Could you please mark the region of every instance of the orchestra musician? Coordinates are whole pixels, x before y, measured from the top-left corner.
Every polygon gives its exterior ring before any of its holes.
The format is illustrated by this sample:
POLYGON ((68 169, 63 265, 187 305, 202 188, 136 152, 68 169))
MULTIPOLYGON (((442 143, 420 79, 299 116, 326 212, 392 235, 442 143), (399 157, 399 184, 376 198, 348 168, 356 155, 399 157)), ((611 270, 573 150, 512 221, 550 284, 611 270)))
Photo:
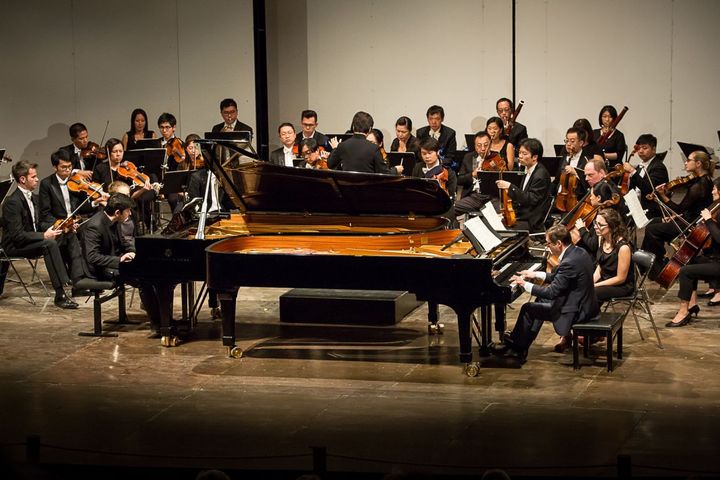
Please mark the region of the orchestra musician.
POLYGON ((379 149, 384 162, 387 164, 391 174, 397 175, 401 175, 404 171, 404 165, 399 165, 391 167, 389 164, 387 157, 387 154, 384 148, 384 137, 383 133, 379 129, 373 128, 367 136, 367 140, 374 144, 378 146, 379 149))
POLYGON ((589 160, 593 158, 599 159, 604 161, 604 158, 602 149, 595 141, 591 123, 586 118, 581 118, 574 121, 573 127, 583 130, 585 134, 582 147, 583 155, 587 157, 589 160))
POLYGON ((480 210, 490 198, 488 195, 482 193, 478 173, 482 169, 483 161, 490 155, 490 137, 488 133, 484 131, 476 132, 474 140, 474 151, 466 154, 463 159, 457 177, 457 181, 458 185, 463 187, 461 197, 455 204, 455 211, 457 215, 461 215, 480 210))
POLYGON ((313 110, 304 110, 301 114, 301 123, 302 131, 295 136, 294 143, 299 146, 301 141, 306 138, 312 138, 316 141, 318 145, 329 151, 331 148, 328 137, 317 130, 318 123, 317 118, 317 112, 313 110))
POLYGON ((396 137, 391 144, 391 151, 404 152, 413 152, 418 160, 420 156, 420 148, 418 139, 412 135, 412 120, 406 116, 400 116, 395 123, 395 131, 396 137))
POLYGON ((73 173, 80 171, 83 176, 89 178, 96 162, 96 156, 83 156, 83 150, 87 151, 88 146, 90 142, 87 127, 81 123, 74 123, 69 128, 69 133, 71 140, 71 144, 60 148, 60 150, 65 150, 69 155, 71 159, 73 167, 73 173))
POLYGON ((326 153, 317 143, 314 138, 305 138, 300 143, 300 150, 303 161, 297 166, 301 168, 322 169, 327 169, 327 160, 326 153))
MULTIPOLYGON (((502 97, 496 101, 496 109, 497 115, 503 120, 503 131, 507 128, 508 124, 515 114, 515 110, 513 102, 509 98, 502 97)), ((521 141, 529 137, 525 126, 519 122, 513 121, 513 125, 512 128, 507 136, 507 140, 517 149, 521 141)))
POLYGON ((547 321, 552 322, 556 333, 562 336, 569 335, 572 325, 579 322, 585 322, 597 316, 600 312, 593 281, 594 263, 592 257, 584 250, 573 245, 568 231, 564 225, 556 225, 547 230, 545 237, 548 250, 560 259, 557 267, 551 273, 541 272, 521 271, 510 280, 532 295, 537 297, 538 301, 526 303, 522 306, 516 323, 511 333, 505 335, 504 342, 505 346, 496 352, 518 359, 521 363, 526 360, 529 348, 537 336, 543 323, 547 321), (545 280, 546 286, 539 286, 527 281, 534 278, 545 280))
MULTIPOLYGON (((720 228, 716 219, 706 207, 699 213, 710 234, 711 246, 702 253, 694 258, 691 264, 685 265, 680 268, 678 277, 679 283, 678 296, 680 300, 678 310, 673 319, 665 325, 669 328, 686 326, 690 321, 692 314, 698 315, 700 309, 697 303, 697 284, 699 279, 716 283, 720 275, 720 228)), ((720 179, 715 179, 713 183, 712 198, 714 202, 720 201, 720 179)))
POLYGON ((665 265, 665 244, 671 241, 700 216, 700 212, 708 207, 712 201, 712 178, 715 166, 713 161, 705 152, 697 151, 691 153, 685 161, 685 170, 689 175, 683 178, 688 190, 679 204, 671 200, 662 185, 655 185, 655 192, 650 195, 655 195, 665 206, 671 210, 670 215, 662 219, 656 218, 645 228, 645 236, 643 240, 642 249, 653 253, 657 256, 649 276, 653 281, 665 265))
POLYGON ((586 132, 582 129, 571 127, 566 131, 565 144, 566 154, 561 162, 559 170, 556 175, 554 183, 557 184, 557 194, 563 192, 566 186, 561 183, 562 174, 575 177, 576 185, 574 192, 566 192, 569 194, 573 194, 578 201, 586 194, 587 186, 583 177, 578 174, 578 170, 582 171, 589 158, 583 151, 583 147, 586 137, 586 132))
POLYGON ((220 103, 220 112, 223 120, 221 123, 217 124, 212 127, 212 132, 231 131, 248 131, 252 133, 253 132, 253 128, 237 119, 238 113, 237 103, 231 98, 225 98, 220 103))
POLYGON ((538 163, 543 154, 543 147, 540 141, 529 137, 521 142, 518 152, 519 163, 527 170, 521 188, 505 180, 497 180, 496 184, 499 189, 507 189, 517 215, 517 221, 513 229, 528 230, 532 233, 545 231, 543 223, 551 201, 550 188, 551 184, 549 172, 542 164, 538 163))
MULTIPOLYGON (((423 178, 437 181, 443 190, 447 192, 451 200, 454 200, 457 187, 457 176, 453 170, 443 165, 440 160, 440 143, 432 137, 428 137, 420 143, 420 149, 422 162, 417 162, 413 168, 412 177, 419 178, 423 178)), ((453 205, 450 209, 441 216, 448 218, 451 225, 455 225, 456 219, 453 205)))
POLYGON ((633 150, 634 155, 636 152, 642 163, 635 167, 630 164, 630 162, 623 163, 623 169, 630 174, 628 185, 630 189, 635 189, 638 191, 641 205, 649 219, 661 217, 661 211, 657 202, 647 197, 653 193, 654 187, 667 183, 669 179, 668 171, 661 156, 656 154, 657 138, 651 134, 643 134, 638 137, 633 150))
MULTIPOLYGON (((589 195, 584 199, 592 207, 598 207, 602 204, 612 203, 615 199, 619 200, 609 208, 623 209, 624 207, 620 201, 619 193, 615 185, 607 181, 607 176, 606 165, 603 159, 594 158, 587 162, 584 168, 584 173, 585 181, 588 186, 589 195)), ((586 223, 584 218, 578 218, 575 223, 574 228, 569 226, 574 243, 586 249, 593 255, 597 250, 598 239, 595 235, 595 229, 585 229, 586 223)))
POLYGON ((189 170, 196 170, 203 167, 206 164, 200 147, 196 142, 202 138, 195 133, 191 133, 185 138, 184 145, 185 143, 186 157, 185 168, 189 170))
POLYGON ((207 182, 210 175, 210 182, 208 204, 207 212, 228 212, 235 208, 232 201, 227 194, 215 175, 209 168, 208 164, 205 164, 204 168, 199 168, 191 175, 187 191, 188 201, 198 198, 202 200, 205 196, 207 182))
POLYGON ((156 134, 153 130, 149 130, 147 113, 142 108, 136 108, 131 112, 130 129, 122 136, 122 143, 125 151, 137 149, 138 148, 137 140, 146 139, 152 139, 157 138, 156 134))
MULTIPOLYGON (((624 134, 616 128, 611 132, 609 132, 609 136, 603 146, 601 146, 603 157, 610 168, 617 164, 622 163, 624 157, 627 150, 624 134)), ((598 120, 600 128, 593 130, 593 137, 596 143, 598 142, 601 137, 607 133, 611 124, 618 117, 618 113, 614 106, 610 105, 604 105, 599 114, 598 120)))
POLYGON ((351 171, 371 173, 390 173, 388 166, 384 161, 378 147, 367 140, 367 136, 370 132, 374 125, 374 121, 371 115, 365 112, 361 111, 355 114, 352 121, 352 128, 353 136, 339 144, 332 152, 328 160, 328 167, 331 169, 340 169, 346 171, 351 171))
MULTIPOLYGON (((37 165, 26 161, 20 161, 12 165, 12 175, 18 187, 12 194, 8 195, 2 205, 2 246, 9 257, 33 258, 42 255, 49 276, 55 293, 54 304, 58 307, 64 309, 77 309, 79 305, 67 295, 64 288, 72 286, 56 239, 63 234, 61 230, 50 227, 44 231, 39 228, 38 218, 39 206, 33 192, 38 184, 37 165)), ((72 260, 79 261, 78 257, 72 260)))
MULTIPOLYGON (((158 128, 161 134, 161 147, 170 149, 163 167, 166 171, 174 171, 186 168, 184 145, 180 139, 175 136, 177 121, 175 116, 166 112, 160 115, 157 121, 158 128)), ((174 213, 178 211, 182 206, 179 194, 175 193, 170 193, 165 196, 170 207, 170 211, 174 213)), ((137 198, 133 194, 133 199, 137 198)))
POLYGON ((428 138, 434 138, 439 142, 440 146, 439 155, 444 158, 450 152, 455 152, 457 149, 456 132, 451 128, 443 124, 445 115, 443 107, 438 105, 431 105, 426 112, 426 117, 428 122, 428 126, 419 128, 416 133, 418 141, 421 143, 428 138))
POLYGON ((296 133, 293 125, 288 122, 283 122, 278 128, 278 134, 282 147, 272 151, 269 158, 269 162, 273 164, 282 166, 293 167, 296 156, 292 149, 296 139, 296 133))
POLYGON ((507 170, 513 170, 515 165, 515 147, 509 141, 505 135, 503 129, 503 120, 499 117, 492 117, 486 121, 486 131, 491 139, 491 151, 497 153, 505 162, 507 170))

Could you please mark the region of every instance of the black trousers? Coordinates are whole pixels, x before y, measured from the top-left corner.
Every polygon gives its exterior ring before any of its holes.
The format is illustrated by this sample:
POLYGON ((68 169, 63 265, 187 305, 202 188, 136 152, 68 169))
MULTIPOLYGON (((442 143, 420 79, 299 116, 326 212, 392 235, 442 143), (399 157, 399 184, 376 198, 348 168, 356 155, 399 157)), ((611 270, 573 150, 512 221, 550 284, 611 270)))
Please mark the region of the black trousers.
POLYGON ((76 233, 62 234, 56 241, 57 241, 66 271, 69 275, 70 279, 74 282, 81 278, 84 274, 82 263, 82 249, 76 233))
MULTIPOLYGON (((677 237, 680 233, 674 223, 670 222, 665 223, 658 219, 654 219, 645 229, 645 236, 642 245, 642 249, 650 252, 656 254, 656 263, 661 263, 666 254, 665 244, 670 242, 677 237)), ((682 222, 679 220, 678 225, 682 226, 682 222)))
POLYGON ((536 338, 539 333, 540 329, 545 321, 551 321, 551 303, 547 302, 528 302, 522 306, 516 323, 511 334, 511 339, 516 346, 521 349, 527 350, 536 338))
POLYGON ((60 294, 64 285, 69 284, 70 280, 65 266, 58 242, 55 240, 42 240, 29 243, 23 247, 17 248, 11 246, 6 249, 6 252, 9 257, 15 257, 34 258, 40 256, 44 256, 45 265, 49 275, 52 285, 56 292, 56 294, 60 294))
POLYGON ((460 215, 481 210, 485 204, 489 201, 489 197, 478 192, 474 192, 458 200, 455 204, 455 211, 456 215, 460 215))
POLYGON ((698 280, 703 280, 708 281, 713 285, 717 285, 720 278, 720 263, 718 260, 709 258, 704 256, 699 256, 694 259, 694 263, 681 267, 679 273, 679 285, 678 298, 684 301, 690 301, 692 294, 697 288, 698 280))

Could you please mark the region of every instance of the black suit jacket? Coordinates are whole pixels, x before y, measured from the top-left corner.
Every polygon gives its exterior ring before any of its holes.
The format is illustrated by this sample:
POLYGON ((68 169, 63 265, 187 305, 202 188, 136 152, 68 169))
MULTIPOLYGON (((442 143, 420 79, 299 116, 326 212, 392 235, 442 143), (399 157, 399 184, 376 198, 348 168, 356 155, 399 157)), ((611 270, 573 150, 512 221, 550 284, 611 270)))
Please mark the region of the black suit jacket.
POLYGON ((83 159, 85 164, 84 169, 80 162, 81 161, 80 156, 75 154, 75 149, 74 144, 70 144, 62 147, 58 150, 63 150, 68 153, 70 159, 72 163, 72 170, 92 170, 95 162, 95 158, 83 159))
MULTIPOLYGON (((252 133, 253 131, 252 127, 238 120, 237 119, 234 127, 234 131, 248 131, 252 133)), ((217 124, 212 127, 212 132, 220 132, 223 128, 226 123, 222 122, 217 124)))
MULTIPOLYGON (((32 227, 38 223, 33 219, 31 212, 24 195, 18 187, 14 192, 7 196, 2 206, 2 246, 8 250, 18 249, 24 247, 33 242, 44 240, 44 235, 42 230, 37 231, 32 227)), ((36 194, 32 196, 36 215, 40 213, 36 194)))
POLYGON ((551 185, 549 172, 542 164, 537 163, 525 187, 521 188, 511 184, 508 192, 513 204, 518 220, 527 221, 531 232, 537 232, 544 231, 543 221, 552 200, 550 193, 551 185))
MULTIPOLYGON (((406 144, 408 152, 412 152, 416 155, 416 159, 419 163, 421 161, 420 156, 420 148, 418 139, 414 136, 410 135, 406 144)), ((399 140, 396 138, 392 141, 390 151, 397 151, 399 147, 399 140)))
POLYGON ((523 124, 515 122, 508 136, 508 141, 515 147, 516 152, 520 142, 528 137, 527 129, 523 124))
MULTIPOLYGON (((312 138, 316 141, 319 146, 321 146, 327 150, 331 150, 329 143, 329 138, 325 135, 321 133, 316 130, 313 134, 312 138)), ((301 132, 296 135, 295 142, 296 145, 299 145, 303 138, 303 133, 301 132)))
POLYGON ((538 298, 551 301, 551 320, 554 324, 554 328, 559 335, 568 335, 571 326, 575 323, 588 321, 599 314, 599 306, 597 301, 593 279, 594 267, 594 260, 586 251, 581 248, 572 245, 567 248, 557 269, 546 277, 545 286, 533 285, 531 294, 538 298))
POLYGON ((328 160, 328 165, 330 169, 340 169, 346 171, 350 171, 372 173, 381 173, 390 174, 389 167, 384 161, 378 147, 374 144, 366 139, 364 135, 355 133, 352 137, 340 143, 337 148, 333 150, 328 160))
POLYGON ((466 154, 463 158, 457 177, 457 184, 463 187, 461 198, 465 197, 471 193, 472 193, 473 180, 472 173, 474 163, 478 157, 477 153, 473 151, 466 154))
MULTIPOLYGON (((57 219, 66 219, 71 212, 67 212, 60 185, 55 173, 45 178, 40 182, 39 195, 39 221, 41 230, 45 230, 51 226, 57 219)), ((88 197, 84 193, 69 191, 71 207, 73 211, 88 197)), ((96 212, 90 201, 86 201, 76 214, 87 215, 96 212)))
MULTIPOLYGON (((454 152, 457 150, 456 133, 452 128, 448 127, 443 124, 440 129, 440 135, 439 140, 441 152, 440 153, 444 156, 450 152, 454 152)), ((428 125, 417 130, 416 134, 419 142, 421 142, 430 136, 430 128, 428 125)))
MULTIPOLYGON (((190 179, 187 192, 189 199, 198 198, 203 198, 205 194, 206 185, 208 177, 208 169, 200 169, 193 173, 190 179)), ((220 184, 219 189, 219 196, 218 200, 222 211, 230 211, 235 208, 234 204, 220 184)))
POLYGON ((666 151, 655 156, 649 164, 645 173, 641 178, 639 168, 635 174, 630 177, 629 186, 630 189, 638 188, 640 191, 640 202, 643 209, 647 210, 647 214, 648 218, 656 218, 661 216, 660 208, 655 201, 646 199, 646 196, 654 190, 653 186, 657 186, 668 182, 669 178, 667 169, 663 162, 666 151))
POLYGON ((121 235, 117 224, 112 223, 104 211, 99 211, 78 229, 83 252, 83 264, 85 276, 94 279, 107 279, 108 275, 104 275, 105 269, 118 270, 120 262, 120 256, 125 253, 135 251, 134 246, 121 235))
MULTIPOLYGON (((454 200, 457 188, 457 176, 455 172, 450 168, 443 166, 448 172, 448 179, 446 185, 447 191, 451 199, 454 200)), ((426 167, 424 162, 419 162, 415 164, 412 173, 412 177, 419 178, 426 178, 422 168, 426 167)))
POLYGON ((269 162, 273 164, 281 166, 285 166, 285 159, 283 147, 274 150, 270 153, 269 162))

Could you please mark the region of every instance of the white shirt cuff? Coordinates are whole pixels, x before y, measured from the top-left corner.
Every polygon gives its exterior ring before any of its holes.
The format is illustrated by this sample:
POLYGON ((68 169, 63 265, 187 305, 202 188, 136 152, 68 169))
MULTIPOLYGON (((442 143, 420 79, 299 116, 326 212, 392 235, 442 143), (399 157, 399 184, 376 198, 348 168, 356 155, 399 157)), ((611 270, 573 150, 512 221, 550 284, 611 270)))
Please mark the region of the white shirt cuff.
POLYGON ((534 277, 543 280, 544 282, 548 274, 545 272, 536 272, 538 271, 534 272, 534 277))
POLYGON ((530 282, 525 282, 523 285, 524 290, 528 293, 532 294, 532 288, 534 285, 530 282))

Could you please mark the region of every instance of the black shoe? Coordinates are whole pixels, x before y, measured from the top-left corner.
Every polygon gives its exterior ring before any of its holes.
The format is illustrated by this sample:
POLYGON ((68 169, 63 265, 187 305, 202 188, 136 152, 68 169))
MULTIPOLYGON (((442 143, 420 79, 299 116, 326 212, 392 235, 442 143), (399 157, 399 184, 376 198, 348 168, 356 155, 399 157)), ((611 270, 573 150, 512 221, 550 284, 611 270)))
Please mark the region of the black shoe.
POLYGON ((716 291, 714 290, 711 291, 709 290, 704 293, 698 294, 697 295, 698 298, 711 298, 715 295, 716 291))
POLYGON ((682 327, 690 323, 690 320, 692 313, 688 313, 681 321, 676 323, 676 322, 671 321, 669 322, 664 325, 668 328, 682 327))
POLYGON ((720 305, 720 301, 711 301, 713 300, 707 302, 708 307, 709 306, 716 306, 720 305))
POLYGON ((572 347, 572 336, 568 335, 569 336, 562 336, 560 342, 554 346, 554 351, 558 353, 564 353, 564 352, 572 347))
MULTIPOLYGON (((697 319, 700 309, 701 308, 697 305, 695 305, 687 310, 689 315, 693 315, 693 313, 697 319)), ((716 302, 714 303, 720 305, 720 300, 719 302, 716 302)), ((714 302, 710 302, 708 303, 712 303, 714 302)))
POLYGON ((522 365, 527 361, 528 350, 524 349, 517 350, 519 349, 510 348, 505 355, 506 358, 510 358, 518 360, 522 365))
POLYGON ((60 297, 56 297, 54 303, 58 308, 67 309, 78 309, 78 304, 71 299, 64 295, 60 297))
POLYGON ((94 293, 87 289, 79 289, 73 288, 71 294, 72 292, 72 297, 85 297, 93 295, 93 294, 94 293))

